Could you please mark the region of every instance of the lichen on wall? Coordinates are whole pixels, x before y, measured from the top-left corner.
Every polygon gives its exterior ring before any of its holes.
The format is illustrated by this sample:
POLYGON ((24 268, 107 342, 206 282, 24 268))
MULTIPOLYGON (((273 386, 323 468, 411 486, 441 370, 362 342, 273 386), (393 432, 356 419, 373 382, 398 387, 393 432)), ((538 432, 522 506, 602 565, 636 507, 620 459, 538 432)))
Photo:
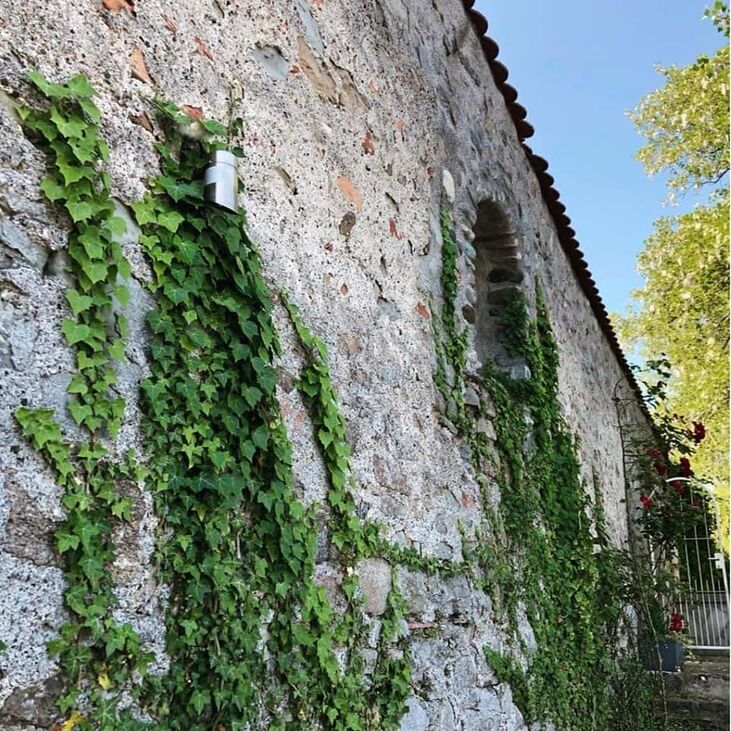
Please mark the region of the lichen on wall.
MULTIPOLYGON (((564 257, 536 183, 460 3, 361 2, 347 4, 307 2, 166 3, 142 0, 114 11, 100 3, 31 2, 3 18, 0 33, 8 53, 2 57, 4 164, 0 173, 0 373, 2 377, 0 441, 10 447, 1 454, 0 520, 3 526, 0 560, 10 590, 0 602, 0 639, 9 647, 1 659, 0 718, 8 728, 49 727, 59 716, 52 704, 59 691, 58 669, 44 648, 63 623, 61 563, 52 546, 52 534, 63 518, 60 491, 46 465, 20 436, 12 415, 17 406, 51 407, 67 433, 78 436, 78 428, 67 416, 65 390, 73 370, 72 356, 60 333, 67 315, 64 251, 69 224, 39 192, 45 161, 23 134, 12 108, 32 95, 25 73, 32 66, 57 82, 83 71, 98 91, 103 133, 110 146, 109 171, 119 211, 129 223, 123 249, 132 266, 125 361, 119 366, 119 387, 128 405, 116 448, 120 455, 131 447, 144 457, 148 446, 140 428, 138 385, 149 373, 149 332, 144 321, 156 303, 145 287, 152 277, 127 207, 141 199, 159 169, 148 99, 157 95, 187 106, 194 117, 227 119, 231 95, 241 98, 244 158, 240 164, 249 235, 260 249, 266 277, 274 289, 285 288, 307 325, 328 343, 330 376, 339 396, 351 459, 356 514, 383 525, 383 538, 413 555, 454 564, 463 561, 463 537, 481 527, 484 502, 500 503, 497 481, 482 490, 467 445, 440 411, 433 321, 443 304, 441 286, 443 239, 438 212, 446 204, 456 224, 456 317, 474 303, 476 254, 473 231, 479 202, 498 203, 512 223, 530 298, 538 278, 559 348, 558 393, 569 427, 579 437, 583 478, 598 474, 613 540, 620 544, 626 534, 621 454, 612 394, 624 377, 564 257)), ((440 576, 411 565, 396 572, 405 607, 413 672, 403 729, 523 728, 511 689, 488 663, 482 648, 509 648, 513 642, 495 611, 494 600, 465 575, 440 576)), ((120 621, 130 621, 165 672, 164 634, 165 588, 151 562, 156 522, 151 492, 141 484, 132 491, 133 519, 118 535, 114 574, 120 621)), ((291 443, 294 485, 306 506, 322 503, 327 495, 327 466, 315 448, 316 430, 296 384, 304 366, 301 346, 283 308, 273 312, 281 338, 277 393, 291 443)), ((391 562, 375 556, 358 565, 366 612, 378 626, 395 576, 391 562)), ((337 604, 342 571, 321 536, 313 575, 337 604)), ((465 319, 467 372, 482 365, 473 349, 474 327, 465 319)), ((519 635, 530 653, 535 637, 524 613, 518 613, 519 635)), ((494 438, 489 412, 482 428, 494 438)))

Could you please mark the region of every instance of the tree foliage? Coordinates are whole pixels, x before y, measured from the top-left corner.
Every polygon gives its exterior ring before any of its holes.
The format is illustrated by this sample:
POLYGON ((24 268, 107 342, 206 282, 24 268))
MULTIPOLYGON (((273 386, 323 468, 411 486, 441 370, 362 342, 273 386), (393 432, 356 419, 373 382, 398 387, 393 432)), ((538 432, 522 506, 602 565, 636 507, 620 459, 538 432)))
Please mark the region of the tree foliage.
MULTIPOLYGON (((713 56, 702 55, 693 63, 685 67, 658 67, 658 71, 665 79, 664 86, 646 96, 630 116, 647 142, 637 155, 650 175, 665 171, 670 174, 669 185, 672 192, 681 191, 720 181, 729 171, 729 47, 725 43, 713 56)), ((718 28, 722 28, 728 13, 727 8, 724 14, 720 12, 713 16, 718 28)))
MULTIPOLYGON (((723 523, 722 536, 728 533, 728 425, 729 378, 728 363, 729 325, 728 295, 729 281, 729 204, 727 178, 729 166, 729 49, 725 43, 713 56, 702 56, 688 67, 660 69, 666 85, 644 98, 631 116, 647 143, 637 154, 649 174, 668 172, 670 194, 711 186, 706 201, 685 214, 658 218, 637 263, 645 284, 633 294, 635 302, 619 327, 624 340, 648 358, 665 352, 675 367, 671 382, 670 408, 682 415, 704 421, 709 436, 698 451, 694 464, 695 471, 712 479, 722 503, 723 523)), ((728 4, 717 1, 706 13, 723 35, 728 35, 728 4)))

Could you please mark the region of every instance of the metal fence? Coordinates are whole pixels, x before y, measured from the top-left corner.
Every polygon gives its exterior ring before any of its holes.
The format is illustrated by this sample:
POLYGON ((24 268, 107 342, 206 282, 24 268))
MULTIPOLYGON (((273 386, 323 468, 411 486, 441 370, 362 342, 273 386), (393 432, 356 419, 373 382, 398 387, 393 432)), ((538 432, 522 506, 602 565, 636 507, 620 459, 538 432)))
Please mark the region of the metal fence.
POLYGON ((697 649, 729 649, 729 573, 728 558, 720 548, 717 534, 718 524, 718 504, 715 496, 701 485, 688 484, 691 500, 697 503, 703 511, 703 521, 693 527, 683 539, 680 548, 679 560, 681 575, 688 587, 688 592, 681 601, 681 612, 685 620, 691 640, 691 646, 697 649))

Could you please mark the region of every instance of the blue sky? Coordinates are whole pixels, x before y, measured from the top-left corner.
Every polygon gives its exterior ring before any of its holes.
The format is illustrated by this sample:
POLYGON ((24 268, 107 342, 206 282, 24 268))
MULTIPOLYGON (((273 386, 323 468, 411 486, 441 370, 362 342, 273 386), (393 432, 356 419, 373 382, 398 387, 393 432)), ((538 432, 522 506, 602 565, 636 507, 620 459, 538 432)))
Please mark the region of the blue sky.
POLYGON ((528 109, 528 119, 537 131, 528 142, 536 153, 546 158, 601 293, 610 312, 624 312, 632 290, 642 283, 635 266, 636 256, 656 217, 688 209, 696 201, 687 196, 674 207, 666 206, 666 190, 660 178, 649 179, 634 154, 643 142, 625 113, 647 93, 659 87, 662 81, 654 65, 686 65, 702 53, 712 53, 724 40, 709 21, 701 18, 706 3, 688 0, 477 0, 475 8, 486 16, 490 25, 488 33, 500 46, 499 60, 510 70, 509 82, 518 89, 518 101, 528 109))

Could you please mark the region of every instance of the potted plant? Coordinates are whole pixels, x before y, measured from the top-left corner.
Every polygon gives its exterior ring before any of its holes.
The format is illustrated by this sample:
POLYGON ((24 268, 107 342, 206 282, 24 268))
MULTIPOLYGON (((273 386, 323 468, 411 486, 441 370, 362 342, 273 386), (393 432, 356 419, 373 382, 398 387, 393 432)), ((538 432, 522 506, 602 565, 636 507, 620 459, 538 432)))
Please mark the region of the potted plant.
POLYGON ((649 629, 642 644, 641 651, 644 667, 649 670, 668 672, 673 672, 682 668, 684 661, 684 646, 683 637, 684 623, 681 614, 677 611, 668 612, 662 602, 657 598, 649 602, 649 629))

